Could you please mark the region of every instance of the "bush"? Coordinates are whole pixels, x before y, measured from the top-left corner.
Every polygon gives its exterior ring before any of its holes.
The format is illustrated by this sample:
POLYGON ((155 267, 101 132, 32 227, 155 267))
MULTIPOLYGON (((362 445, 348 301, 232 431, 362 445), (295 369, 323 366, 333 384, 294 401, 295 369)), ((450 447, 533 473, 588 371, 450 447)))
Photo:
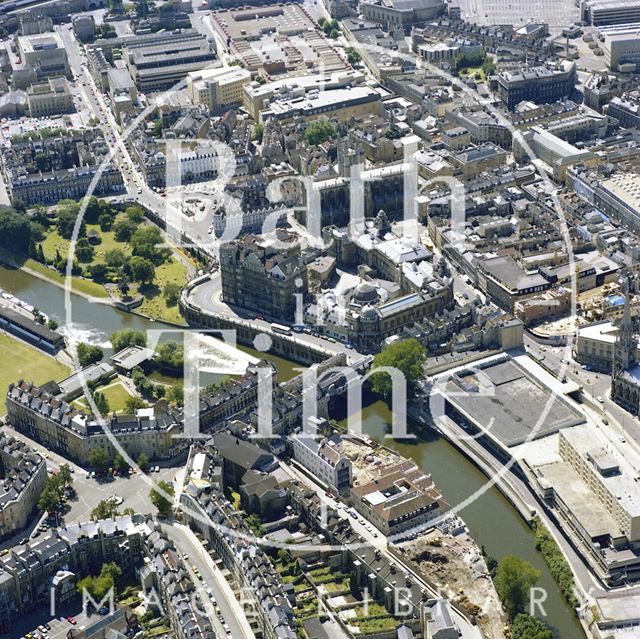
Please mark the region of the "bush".
POLYGON ((578 605, 578 601, 574 593, 574 578, 569 565, 560 549, 546 527, 542 523, 539 518, 535 517, 533 524, 535 535, 536 549, 540 551, 553 577, 557 583, 567 602, 574 608, 578 605))
POLYGON ((322 144, 328 140, 337 137, 337 130, 328 122, 323 120, 316 120, 310 124, 305 131, 304 137, 308 144, 313 145, 318 145, 322 144))
POLYGON ((92 345, 82 342, 77 345, 78 361, 82 367, 88 366, 101 360, 104 354, 102 348, 96 345, 92 345))

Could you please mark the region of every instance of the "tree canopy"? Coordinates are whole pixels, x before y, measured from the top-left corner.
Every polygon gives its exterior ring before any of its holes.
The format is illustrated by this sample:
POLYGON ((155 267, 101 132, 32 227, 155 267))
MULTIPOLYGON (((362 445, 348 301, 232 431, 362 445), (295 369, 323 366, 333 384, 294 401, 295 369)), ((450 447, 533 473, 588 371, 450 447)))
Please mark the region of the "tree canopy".
MULTIPOLYGON (((422 365, 426 359, 426 353, 423 347, 417 339, 414 338, 396 342, 386 347, 374 357, 373 369, 380 367, 389 367, 397 369, 404 374, 407 385, 407 392, 409 393, 418 379, 422 376, 422 365)), ((385 372, 375 373, 370 377, 372 388, 375 392, 386 397, 391 396, 392 386, 392 380, 389 374, 385 372)))
POLYGON ((547 624, 540 620, 527 614, 519 614, 514 619, 511 630, 511 635, 512 639, 555 639, 555 634, 547 624))
POLYGON ((110 466, 111 461, 105 449, 100 447, 101 448, 95 448, 90 451, 88 457, 88 461, 90 466, 102 471, 106 470, 110 466))
POLYGON ((160 368, 164 369, 168 369, 172 371, 182 371, 184 362, 184 351, 183 346, 172 340, 166 342, 160 343, 157 347, 154 359, 160 368))
POLYGON ((309 124, 305 131, 304 137, 308 144, 313 145, 320 145, 330 139, 334 139, 337 135, 337 130, 329 122, 322 120, 317 120, 309 124))
POLYGON ((158 509, 158 513, 162 516, 167 516, 171 513, 173 502, 164 495, 174 496, 174 489, 172 484, 164 480, 162 480, 157 483, 157 489, 154 485, 150 493, 150 498, 153 505, 158 509))
POLYGON ((143 331, 132 329, 122 329, 115 332, 110 336, 110 340, 114 352, 117 352, 127 347, 136 345, 141 346, 146 346, 146 337, 143 331))
POLYGON ((83 367, 89 366, 89 365, 100 361, 103 357, 103 352, 102 348, 96 345, 92 345, 81 341, 77 346, 77 354, 79 363, 83 367))
POLYGON ((13 208, 7 207, 0 207, 0 245, 13 251, 26 254, 29 248, 31 241, 31 229, 28 218, 25 215, 17 213, 13 208))
POLYGON ((523 613, 528 609, 530 598, 530 590, 537 582, 541 574, 529 562, 516 556, 509 555, 502 558, 499 562, 494 582, 498 594, 502 602, 509 619, 513 621, 519 614, 523 613))

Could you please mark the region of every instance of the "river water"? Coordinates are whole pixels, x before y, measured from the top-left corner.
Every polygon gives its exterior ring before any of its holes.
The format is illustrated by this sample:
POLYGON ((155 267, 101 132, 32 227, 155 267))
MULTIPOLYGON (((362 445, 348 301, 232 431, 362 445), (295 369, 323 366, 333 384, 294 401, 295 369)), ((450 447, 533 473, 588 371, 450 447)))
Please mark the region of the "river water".
MULTIPOLYGON (((515 510, 494 486, 492 487, 460 513, 478 544, 485 547, 487 553, 499 559, 508 554, 517 555, 531 562, 541 573, 539 585, 547 590, 546 621, 557 630, 559 639, 581 639, 585 635, 573 612, 565 603, 541 556, 535 549, 533 534, 515 510)), ((72 294, 72 325, 67 328, 63 289, 21 271, 0 267, 0 287, 39 308, 59 323, 61 333, 109 348, 108 335, 124 327, 142 330, 163 328, 163 324, 151 322, 139 316, 122 312, 112 307, 92 302, 72 294)), ((457 504, 486 483, 487 477, 443 438, 422 436, 413 443, 401 443, 389 438, 384 442, 404 456, 412 458, 424 471, 430 474, 450 504, 457 504)), ((363 432, 382 439, 391 422, 391 415, 388 406, 379 400, 364 407, 362 419, 363 432)), ((295 375, 297 365, 282 358, 258 352, 242 345, 241 349, 256 357, 265 357, 277 364, 280 382, 295 375)))

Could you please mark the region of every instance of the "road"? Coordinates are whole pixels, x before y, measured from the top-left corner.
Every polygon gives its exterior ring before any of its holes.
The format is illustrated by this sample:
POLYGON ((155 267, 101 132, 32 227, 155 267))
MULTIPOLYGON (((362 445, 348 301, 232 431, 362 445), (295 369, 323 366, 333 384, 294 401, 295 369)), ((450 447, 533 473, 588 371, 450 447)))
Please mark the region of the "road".
MULTIPOLYGON (((256 639, 241 605, 221 571, 199 541, 196 535, 186 526, 176 523, 163 525, 163 529, 176 546, 179 551, 188 558, 190 572, 194 572, 191 566, 195 566, 203 577, 203 583, 210 588, 225 621, 229 626, 231 630, 230 636, 234 639, 256 639)), ((223 630, 215 612, 210 605, 207 610, 211 615, 212 621, 216 627, 216 632, 219 637, 224 637, 228 634, 223 630)), ((200 594, 203 602, 211 601, 204 588, 200 588, 200 594)), ((199 580, 194 577, 194 583, 199 584, 199 580)))
MULTIPOLYGON (((210 280, 194 287, 188 295, 189 302, 206 312, 244 323, 252 329, 260 330, 266 333, 270 332, 271 322, 267 319, 259 319, 246 311, 241 315, 233 309, 221 301, 222 286, 220 272, 212 273, 210 280)), ((322 348, 330 355, 346 352, 350 362, 363 356, 354 349, 348 349, 344 344, 337 342, 333 343, 324 338, 302 333, 293 333, 292 340, 318 348, 322 348)))
MULTIPOLYGON (((582 397, 589 402, 594 415, 595 420, 603 429, 608 428, 613 439, 624 439, 626 443, 630 443, 639 454, 640 452, 640 431, 637 418, 627 412, 610 399, 609 394, 611 383, 610 375, 584 370, 581 365, 570 359, 564 370, 564 375, 583 387, 582 397), (603 417, 607 419, 608 425, 602 422, 603 417), (597 398, 603 399, 601 403, 597 398)), ((525 333, 524 342, 529 354, 541 362, 558 376, 562 366, 565 355, 565 347, 553 347, 539 344, 525 333)))
MULTIPOLYGON (((117 495, 123 498, 123 502, 119 507, 120 512, 126 508, 131 508, 138 513, 154 513, 155 509, 148 497, 150 486, 144 477, 139 473, 126 477, 113 477, 98 479, 87 479, 85 469, 56 453, 46 449, 43 445, 19 432, 9 425, 5 425, 3 429, 6 433, 12 435, 26 443, 31 449, 35 449, 45 457, 48 470, 58 470, 61 464, 67 464, 72 468, 76 497, 67 502, 70 509, 64 516, 65 522, 89 521, 91 512, 101 500, 105 500, 112 495, 117 495)), ((169 466, 161 468, 159 473, 150 473, 147 477, 154 481, 163 480, 172 482, 178 468, 169 466)), ((0 548, 8 547, 29 534, 35 526, 31 525, 28 529, 1 543, 0 548)))

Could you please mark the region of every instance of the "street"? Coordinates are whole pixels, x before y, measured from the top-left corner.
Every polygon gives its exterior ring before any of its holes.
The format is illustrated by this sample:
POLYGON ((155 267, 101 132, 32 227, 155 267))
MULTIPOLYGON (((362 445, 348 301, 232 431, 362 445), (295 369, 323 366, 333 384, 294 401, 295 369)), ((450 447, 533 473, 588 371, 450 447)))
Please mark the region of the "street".
MULTIPOLYGON (((195 534, 186 526, 177 523, 172 525, 166 524, 162 527, 181 554, 186 555, 189 571, 193 573, 192 566, 195 566, 203 577, 203 584, 210 588, 225 621, 230 627, 230 636, 234 639, 256 639, 248 620, 239 602, 221 571, 199 541, 195 534)), ((208 609, 211 613, 212 623, 216 626, 222 626, 210 604, 208 609)), ((203 602, 211 601, 206 592, 204 587, 200 587, 200 594, 203 602)), ((215 627, 219 637, 223 637, 228 634, 220 628, 215 627)), ((196 585, 200 583, 196 576, 191 575, 196 585)))
MULTIPOLYGON (((595 422, 603 429, 608 428, 613 438, 625 443, 630 443, 639 454, 640 452, 640 430, 637 419, 610 399, 609 394, 611 383, 610 375, 586 370, 579 364, 570 359, 564 367, 564 376, 583 387, 582 395, 590 403, 595 422), (608 423, 604 425, 603 418, 607 419, 608 423), (602 398, 602 403, 597 398, 602 398)), ((566 355, 565 347, 554 347, 540 344, 525 333, 524 339, 525 345, 530 355, 541 362, 558 376, 563 367, 563 361, 566 355)))

